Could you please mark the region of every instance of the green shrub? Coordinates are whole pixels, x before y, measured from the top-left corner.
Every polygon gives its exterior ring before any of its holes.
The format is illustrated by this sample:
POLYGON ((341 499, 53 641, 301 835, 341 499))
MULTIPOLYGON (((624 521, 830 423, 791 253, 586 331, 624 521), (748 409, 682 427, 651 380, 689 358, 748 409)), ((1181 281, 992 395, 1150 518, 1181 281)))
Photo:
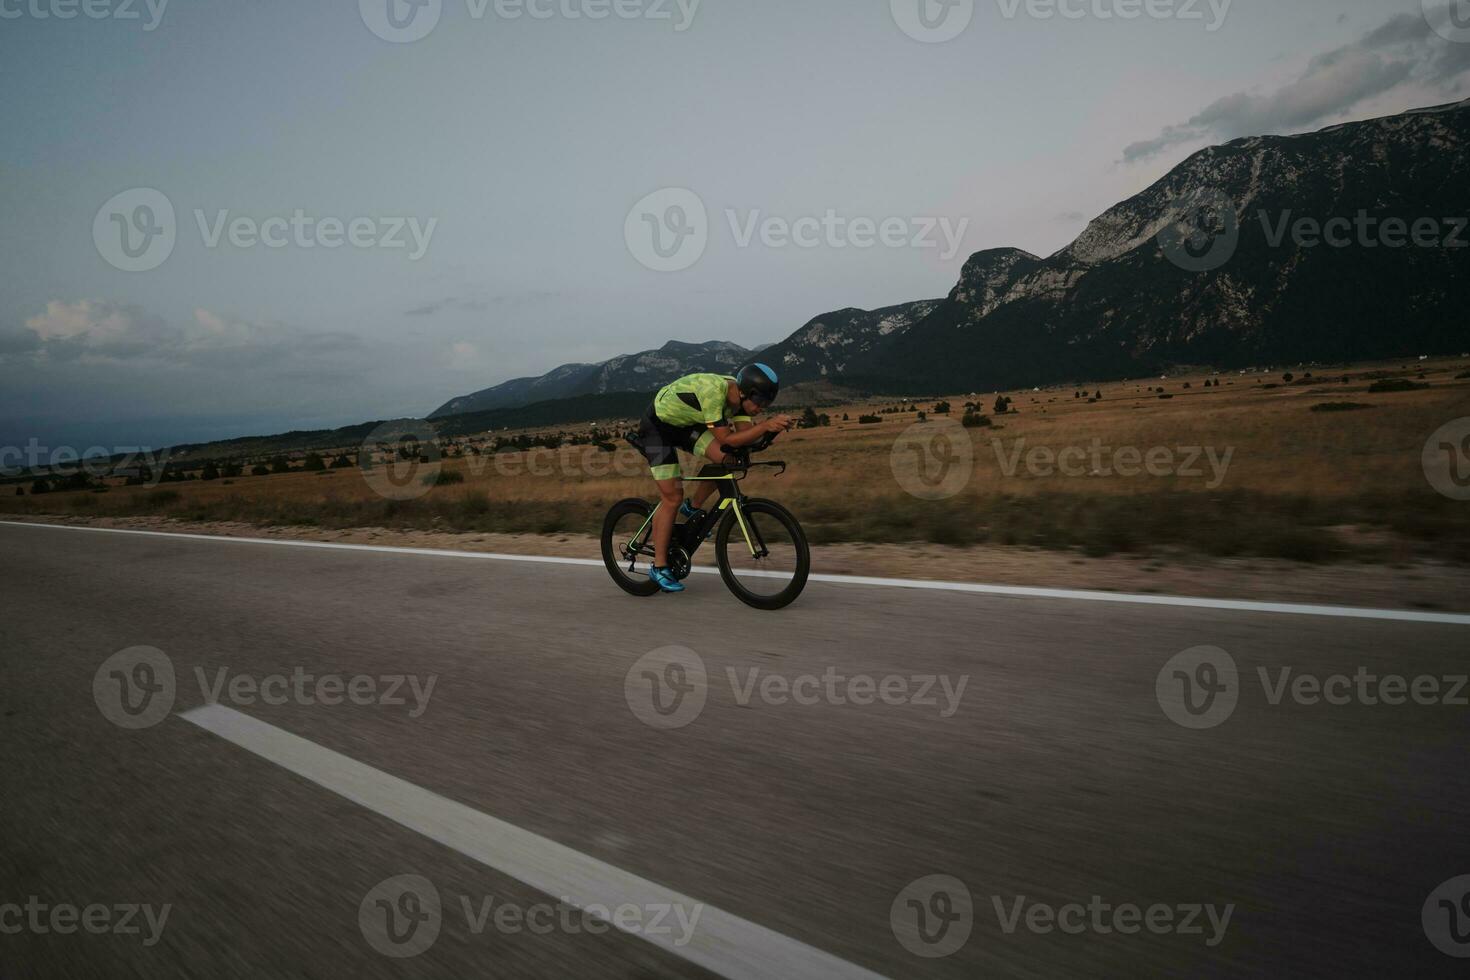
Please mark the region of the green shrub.
POLYGON ((1428 388, 1429 384, 1421 384, 1408 379, 1401 378, 1378 380, 1368 389, 1370 393, 1391 393, 1404 392, 1428 388))
POLYGON ((1348 402, 1330 402, 1315 405, 1311 407, 1310 411, 1323 413, 1330 412, 1342 412, 1371 409, 1375 407, 1367 404, 1348 402))

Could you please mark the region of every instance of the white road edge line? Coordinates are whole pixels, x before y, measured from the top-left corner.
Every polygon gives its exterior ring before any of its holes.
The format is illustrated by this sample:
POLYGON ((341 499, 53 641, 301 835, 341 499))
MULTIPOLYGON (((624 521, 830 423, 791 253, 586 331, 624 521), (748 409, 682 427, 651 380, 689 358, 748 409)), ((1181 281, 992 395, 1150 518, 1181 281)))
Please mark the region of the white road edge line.
MULTIPOLYGON (((1139 594, 838 575, 811 574, 810 581, 834 584, 953 592, 1010 597, 1164 606, 1230 611, 1450 625, 1470 626, 1470 615, 1400 610, 1139 594)), ((0 525, 160 537, 224 543, 264 545, 377 553, 410 556, 501 561, 603 568, 601 560, 427 549, 298 540, 269 539, 68 525, 53 525, 36 522, 0 521, 0 525)), ((715 568, 696 567, 694 573, 719 574, 715 568)))
POLYGON ((631 934, 694 964, 728 978, 877 978, 881 976, 752 922, 693 899, 443 797, 227 707, 208 705, 181 713, 179 717, 293 773, 539 891, 565 901, 617 927, 616 916, 603 916, 590 908, 615 909, 620 906, 683 908, 691 917, 697 907, 700 915, 687 945, 676 945, 677 927, 664 936, 630 930, 631 934))

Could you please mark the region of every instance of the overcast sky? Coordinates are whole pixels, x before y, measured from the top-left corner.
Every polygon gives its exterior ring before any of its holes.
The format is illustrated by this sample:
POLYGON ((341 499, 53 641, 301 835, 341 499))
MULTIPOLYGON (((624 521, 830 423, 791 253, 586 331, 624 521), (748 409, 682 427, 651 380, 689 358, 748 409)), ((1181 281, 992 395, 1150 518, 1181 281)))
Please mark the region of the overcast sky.
POLYGON ((1076 17, 1030 0, 620 0, 171 0, 0 0, 0 426, 0 444, 151 445, 428 413, 450 397, 570 361, 592 361, 677 340, 777 341, 822 312, 944 296, 972 251, 1009 244, 1047 255, 1071 241, 1095 215, 1146 186, 1201 146, 1247 134, 1297 132, 1470 95, 1470 46, 1433 31, 1419 0, 1149 0, 1163 16, 1123 19, 1131 0, 1061 0, 1076 17))

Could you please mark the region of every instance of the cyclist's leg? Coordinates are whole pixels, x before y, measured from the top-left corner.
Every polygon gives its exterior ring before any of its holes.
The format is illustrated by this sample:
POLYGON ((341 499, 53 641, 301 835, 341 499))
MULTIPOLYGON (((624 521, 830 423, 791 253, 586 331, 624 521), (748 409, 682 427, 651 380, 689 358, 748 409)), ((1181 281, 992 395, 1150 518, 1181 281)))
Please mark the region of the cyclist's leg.
POLYGON ((668 425, 658 418, 655 410, 651 406, 641 421, 639 437, 660 497, 660 504, 653 515, 652 538, 655 550, 654 567, 668 568, 668 550, 679 507, 683 499, 682 475, 676 451, 680 445, 693 444, 685 432, 668 425))
MULTIPOLYGON (((660 497, 660 505, 653 516, 652 536, 655 552, 654 566, 658 568, 668 568, 668 550, 679 509, 684 497, 682 481, 677 475, 669 479, 655 479, 660 497)), ((673 467, 677 472, 677 463, 673 467)))
MULTIPOLYGON (((705 433, 695 445, 694 453, 707 459, 714 465, 723 465, 727 458, 719 442, 712 433, 705 433)), ((703 509, 709 498, 719 486, 718 481, 710 480, 697 483, 691 502, 695 508, 703 509)))

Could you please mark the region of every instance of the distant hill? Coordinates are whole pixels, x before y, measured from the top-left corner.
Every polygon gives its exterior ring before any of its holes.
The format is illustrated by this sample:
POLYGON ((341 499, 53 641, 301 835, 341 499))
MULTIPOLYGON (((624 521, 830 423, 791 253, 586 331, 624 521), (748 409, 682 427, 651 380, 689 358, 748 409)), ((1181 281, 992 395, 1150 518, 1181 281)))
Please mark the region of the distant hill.
POLYGON ((596 364, 570 364, 561 366, 540 377, 516 379, 478 392, 452 399, 431 414, 431 418, 527 405, 558 399, 588 395, 638 391, 653 391, 684 375, 702 372, 732 373, 751 358, 755 352, 733 343, 718 341, 696 344, 671 341, 659 349, 621 356, 596 364))

